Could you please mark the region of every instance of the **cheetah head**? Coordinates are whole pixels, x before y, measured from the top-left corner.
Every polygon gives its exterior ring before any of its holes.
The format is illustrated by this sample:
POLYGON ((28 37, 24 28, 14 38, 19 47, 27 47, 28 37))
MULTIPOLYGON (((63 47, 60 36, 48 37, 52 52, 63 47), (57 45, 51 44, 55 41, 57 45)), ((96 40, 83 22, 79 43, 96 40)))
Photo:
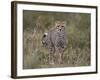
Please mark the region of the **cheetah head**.
POLYGON ((66 26, 66 22, 64 21, 56 21, 55 23, 55 27, 58 32, 64 31, 66 26))

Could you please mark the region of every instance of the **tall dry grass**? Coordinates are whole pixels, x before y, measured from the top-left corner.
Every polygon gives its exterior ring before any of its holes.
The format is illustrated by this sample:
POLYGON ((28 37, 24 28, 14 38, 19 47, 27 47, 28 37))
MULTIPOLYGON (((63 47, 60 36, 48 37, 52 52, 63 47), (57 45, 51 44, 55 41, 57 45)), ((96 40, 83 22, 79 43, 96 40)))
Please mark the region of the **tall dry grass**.
POLYGON ((91 50, 90 37, 91 39, 90 30, 90 14, 80 13, 69 13, 45 12, 28 11, 24 11, 23 14, 23 26, 24 30, 23 31, 23 68, 25 69, 42 68, 60 67, 67 67, 84 66, 88 66, 92 63, 90 63, 91 59, 91 55, 90 48, 91 50), (66 30, 66 42, 67 42, 66 46, 67 46, 64 52, 64 55, 63 64, 58 64, 50 65, 49 62, 49 53, 47 49, 43 46, 41 40, 44 33, 45 32, 49 30, 49 29, 53 27, 54 23, 57 20, 63 20, 67 22, 65 32, 66 30))

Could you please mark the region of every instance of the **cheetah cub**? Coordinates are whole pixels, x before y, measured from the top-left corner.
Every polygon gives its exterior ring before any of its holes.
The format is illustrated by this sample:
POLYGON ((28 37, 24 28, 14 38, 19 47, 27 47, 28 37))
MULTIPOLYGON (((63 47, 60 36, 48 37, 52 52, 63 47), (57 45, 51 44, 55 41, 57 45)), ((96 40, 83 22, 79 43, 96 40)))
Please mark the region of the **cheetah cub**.
POLYGON ((63 55, 66 45, 66 32, 65 34, 66 22, 64 21, 55 21, 54 27, 51 29, 46 33, 45 32, 42 38, 42 42, 45 47, 49 50, 49 64, 53 64, 58 63, 59 64, 63 63, 63 55))

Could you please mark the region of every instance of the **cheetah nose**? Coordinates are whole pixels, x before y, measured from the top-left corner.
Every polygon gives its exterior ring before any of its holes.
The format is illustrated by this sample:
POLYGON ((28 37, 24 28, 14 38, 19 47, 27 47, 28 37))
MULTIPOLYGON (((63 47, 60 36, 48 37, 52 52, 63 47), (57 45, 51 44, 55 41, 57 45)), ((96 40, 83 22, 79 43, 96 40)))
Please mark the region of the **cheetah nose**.
POLYGON ((61 29, 60 30, 61 32, 61 29))

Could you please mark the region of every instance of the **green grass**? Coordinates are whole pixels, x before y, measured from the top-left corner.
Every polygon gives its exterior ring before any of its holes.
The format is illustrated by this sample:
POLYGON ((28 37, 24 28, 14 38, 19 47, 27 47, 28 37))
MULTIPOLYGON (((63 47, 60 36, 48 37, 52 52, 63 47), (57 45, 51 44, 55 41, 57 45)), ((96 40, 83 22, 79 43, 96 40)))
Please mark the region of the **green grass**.
POLYGON ((23 29, 24 27, 23 34, 23 48, 24 46, 23 53, 23 68, 25 69, 42 68, 60 67, 66 67, 83 66, 89 66, 90 64, 91 59, 90 48, 90 29, 90 14, 82 13, 69 13, 45 12, 26 11, 25 11, 23 11, 23 29), (66 46, 67 46, 64 52, 64 55, 63 64, 58 64, 50 65, 49 62, 49 53, 47 49, 43 46, 41 40, 44 33, 45 32, 49 30, 49 29, 53 27, 54 23, 57 20, 63 20, 67 22, 65 32, 66 30, 66 42, 67 42, 66 46))

